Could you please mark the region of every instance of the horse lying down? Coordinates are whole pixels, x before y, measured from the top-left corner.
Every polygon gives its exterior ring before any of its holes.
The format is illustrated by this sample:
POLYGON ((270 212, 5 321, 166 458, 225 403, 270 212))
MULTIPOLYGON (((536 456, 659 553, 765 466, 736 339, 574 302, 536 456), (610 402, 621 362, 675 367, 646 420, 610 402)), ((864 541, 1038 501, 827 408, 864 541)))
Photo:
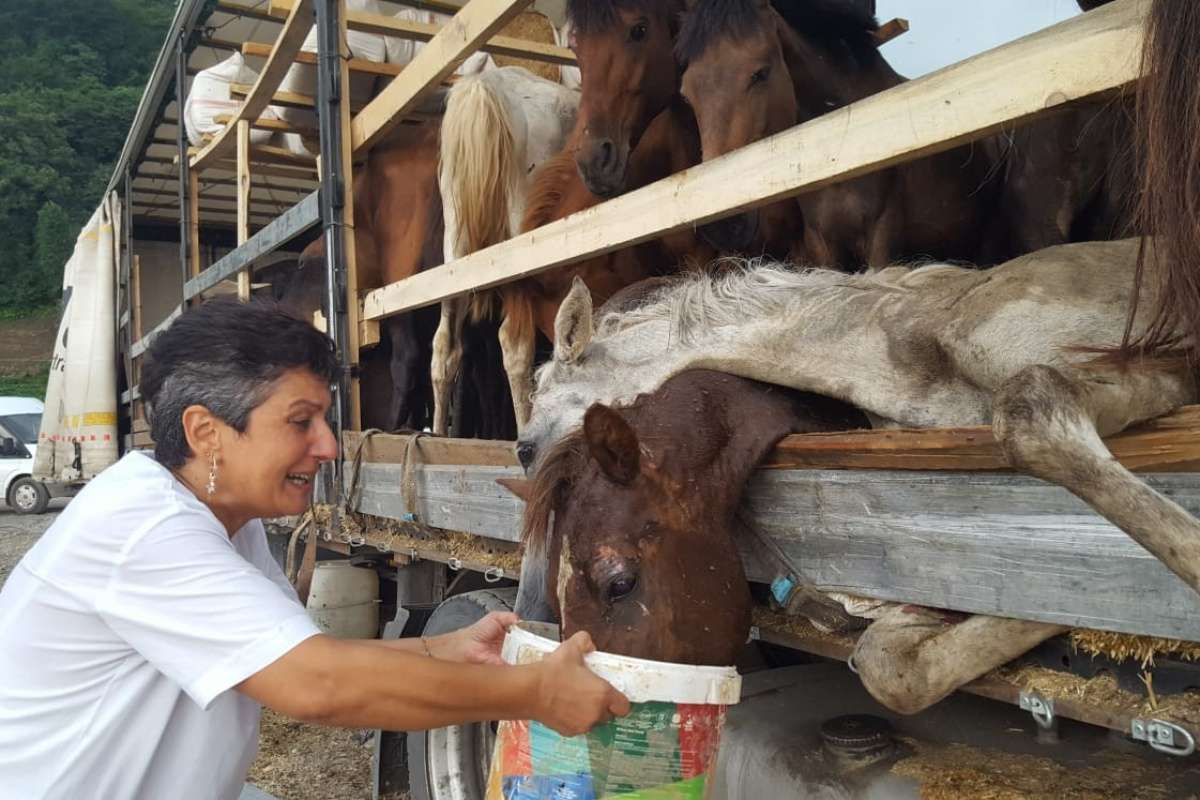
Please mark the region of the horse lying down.
MULTIPOLYGON (((938 427, 990 424, 1012 467, 1065 487, 1141 544, 1194 589, 1200 592, 1200 522, 1114 461, 1100 439, 1197 399, 1195 379, 1185 366, 1157 362, 1124 366, 1096 360, 1094 351, 1122 342, 1139 243, 1129 241, 1062 245, 1020 257, 986 272, 939 264, 854 276, 822 270, 792 271, 775 263, 655 284, 636 302, 616 303, 594 320, 586 287, 576 286, 559 313, 554 358, 538 372, 533 416, 518 447, 524 463, 537 466, 529 520, 555 510, 554 536, 529 538, 517 613, 545 616, 548 608, 537 590, 552 576, 559 598, 568 598, 573 581, 615 579, 618 594, 628 581, 604 565, 624 563, 605 550, 581 551, 568 526, 573 506, 593 521, 617 513, 587 496, 577 499, 569 481, 553 480, 559 440, 582 423, 591 461, 617 463, 628 476, 648 452, 652 464, 656 432, 634 438, 614 460, 592 446, 585 414, 594 403, 627 405, 688 370, 710 369, 832 398, 864 412, 875 426, 938 427)), ((887 610, 861 637, 854 658, 863 682, 877 699, 899 712, 917 712, 973 679, 1063 630, 1062 626, 977 615, 952 626, 931 610, 898 607, 887 610)), ((667 472, 670 478, 647 478, 670 507, 679 505, 679 492, 695 488, 687 472, 667 472)), ((567 602, 565 628, 622 624, 610 599, 605 615, 575 617, 567 602)), ((1155 309, 1158 299, 1148 286, 1139 301, 1142 309, 1155 309)), ((677 612, 665 603, 638 613, 677 612)), ((756 413, 742 410, 734 418, 745 425, 756 413)), ((705 582, 691 585, 696 597, 712 588, 705 582)))

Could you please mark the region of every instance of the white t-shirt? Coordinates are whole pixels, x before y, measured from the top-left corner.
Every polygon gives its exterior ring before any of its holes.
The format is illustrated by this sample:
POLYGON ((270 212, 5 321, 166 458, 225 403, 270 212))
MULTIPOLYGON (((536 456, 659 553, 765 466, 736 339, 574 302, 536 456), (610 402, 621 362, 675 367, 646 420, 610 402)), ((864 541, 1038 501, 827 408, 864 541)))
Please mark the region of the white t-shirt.
POLYGON ((250 522, 231 538, 211 512, 166 469, 146 455, 131 452, 88 484, 15 568, 0 594, 0 798, 104 798, 237 798, 257 749, 260 704, 230 689, 318 632, 269 552, 261 521, 250 522))

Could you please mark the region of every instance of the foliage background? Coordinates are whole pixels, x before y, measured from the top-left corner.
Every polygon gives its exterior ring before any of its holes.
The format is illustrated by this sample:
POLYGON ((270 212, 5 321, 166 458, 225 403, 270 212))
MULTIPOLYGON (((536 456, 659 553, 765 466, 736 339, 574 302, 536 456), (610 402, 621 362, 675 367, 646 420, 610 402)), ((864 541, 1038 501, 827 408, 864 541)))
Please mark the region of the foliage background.
POLYGON ((128 132, 144 87, 173 17, 175 0, 0 0, 0 288, 0 314, 35 310, 58 302, 61 294, 62 268, 72 251, 78 231, 98 205, 128 132))

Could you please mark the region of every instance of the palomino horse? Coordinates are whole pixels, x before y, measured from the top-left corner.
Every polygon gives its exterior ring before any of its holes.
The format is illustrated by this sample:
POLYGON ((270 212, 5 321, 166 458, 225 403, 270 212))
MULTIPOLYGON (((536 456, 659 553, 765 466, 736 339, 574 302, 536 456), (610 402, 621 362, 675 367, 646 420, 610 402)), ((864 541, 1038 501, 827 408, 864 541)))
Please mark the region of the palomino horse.
MULTIPOLYGON (((853 4, 798 0, 772 4, 765 0, 699 0, 686 15, 675 53, 685 68, 681 89, 696 113, 705 161, 903 82, 877 50, 878 25, 871 12, 853 4)), ((785 256, 800 254, 810 263, 852 269, 867 265, 878 267, 917 256, 977 261, 988 225, 994 192, 987 185, 988 160, 967 145, 714 222, 701 229, 720 249, 785 256)))
MULTIPOLYGON (((1200 522, 1116 462, 1100 438, 1198 399, 1195 377, 1183 362, 1156 361, 1116 366, 1095 353, 1121 343, 1130 306, 1129 290, 1138 262, 1138 242, 1130 240, 1057 246, 1024 256, 985 272, 939 264, 852 276, 828 270, 793 271, 766 264, 723 277, 685 276, 659 291, 638 308, 601 317, 594 327, 586 287, 576 287, 561 309, 558 328, 574 334, 556 343, 555 358, 539 371, 533 416, 522 437, 526 448, 544 449, 579 425, 592 403, 628 403, 688 369, 714 369, 837 399, 864 411, 876 426, 938 427, 990 424, 1012 467, 1064 487, 1137 541, 1192 587, 1200 592, 1200 522)), ((890 677, 896 662, 868 648, 856 660, 867 687, 888 706, 908 711, 920 709, 952 690, 944 671, 922 669, 957 637, 987 639, 990 631, 1005 646, 977 649, 979 660, 950 675, 981 674, 1060 630, 1058 626, 977 617, 939 645, 940 629, 919 623, 891 636, 886 625, 875 635, 893 649, 901 639, 910 665, 902 682, 890 677)), ((1154 287, 1145 286, 1139 300, 1153 308, 1159 300, 1154 287)), ((534 544, 528 555, 533 565, 546 559, 534 544)), ((1143 336, 1147 323, 1138 318, 1132 336, 1143 336)))
MULTIPOLYGON (((579 93, 515 67, 503 67, 461 81, 450 90, 442 124, 438 180, 445 222, 443 257, 450 261, 508 239, 519 230, 531 181, 530 174, 562 148, 575 123, 579 93)), ((473 324, 491 316, 496 295, 489 293, 444 301, 433 342, 430 372, 434 393, 433 431, 441 436, 448 432, 451 389, 461 368, 463 327, 469 315, 473 324)))
POLYGON ((747 638, 752 600, 736 544, 736 512, 745 485, 755 467, 781 437, 789 433, 838 430, 865 425, 865 419, 852 408, 820 396, 805 395, 718 372, 697 369, 673 377, 653 393, 620 410, 596 404, 586 414, 582 428, 553 446, 533 482, 505 481, 505 485, 526 498, 525 542, 537 540, 550 556, 546 586, 556 587, 551 601, 566 635, 586 629, 603 651, 680 663, 731 665, 747 638), (552 536, 549 523, 551 512, 555 519, 552 536))

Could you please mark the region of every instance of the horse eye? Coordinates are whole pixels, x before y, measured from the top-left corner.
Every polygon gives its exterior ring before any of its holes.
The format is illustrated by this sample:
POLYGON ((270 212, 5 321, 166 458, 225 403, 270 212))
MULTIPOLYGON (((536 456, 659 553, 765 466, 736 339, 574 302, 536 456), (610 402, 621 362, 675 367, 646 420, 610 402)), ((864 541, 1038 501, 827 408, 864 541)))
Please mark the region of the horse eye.
POLYGON ((607 599, 610 603, 618 601, 632 593, 637 584, 637 579, 635 575, 626 574, 619 576, 609 583, 606 590, 607 599))
POLYGON ((750 82, 751 86, 764 82, 769 78, 770 72, 770 67, 763 67, 756 71, 751 75, 750 82))
POLYGON ((630 30, 629 37, 632 42, 640 42, 646 39, 648 31, 646 23, 642 22, 637 24, 630 30))

